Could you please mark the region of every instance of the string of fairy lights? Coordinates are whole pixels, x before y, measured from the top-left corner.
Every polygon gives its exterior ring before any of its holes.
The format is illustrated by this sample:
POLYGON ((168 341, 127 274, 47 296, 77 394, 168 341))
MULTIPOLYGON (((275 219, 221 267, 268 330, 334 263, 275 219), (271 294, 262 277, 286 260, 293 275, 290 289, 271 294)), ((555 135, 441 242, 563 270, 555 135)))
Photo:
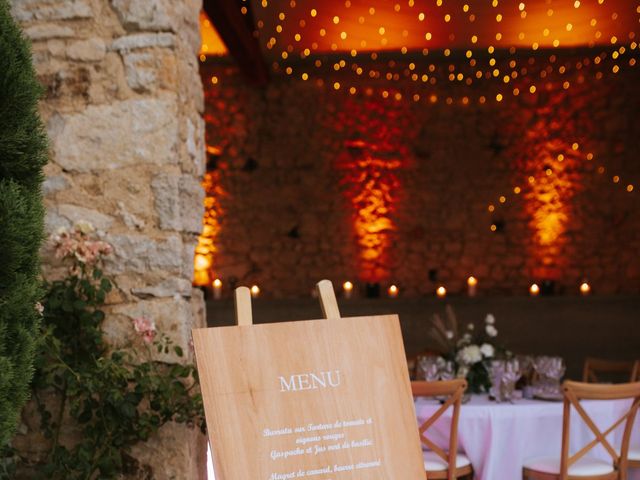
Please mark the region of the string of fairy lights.
MULTIPOLYGON (((444 103, 448 105, 499 104, 522 97, 534 97, 543 93, 582 88, 637 66, 639 59, 640 3, 636 0, 534 0, 524 1, 490 0, 411 0, 376 2, 369 0, 325 0, 318 2, 299 0, 241 0, 240 10, 243 15, 253 14, 256 29, 254 33, 273 74, 312 83, 342 95, 379 97, 391 101, 410 101, 427 104, 444 103)), ((500 230, 496 219, 508 203, 524 197, 542 183, 563 173, 562 167, 571 161, 588 162, 590 171, 629 195, 636 192, 635 182, 605 166, 604 160, 584 146, 584 139, 575 139, 563 151, 554 153, 544 168, 524 174, 518 183, 504 189, 487 205, 492 233, 500 230)), ((225 49, 203 42, 200 59, 206 63, 209 54, 219 54, 225 49)), ((210 79, 212 85, 220 87, 226 79, 213 74, 210 79)), ((591 286, 585 280, 580 286, 580 293, 589 295, 591 286)), ((398 286, 392 285, 388 293, 390 297, 398 296, 398 286)), ((469 276, 469 287, 475 293, 477 279, 469 276)), ((343 289, 348 296, 354 286, 346 281, 343 289)), ((539 294, 539 286, 533 283, 530 295, 539 294)), ((446 288, 440 285, 436 295, 446 296, 446 288)), ((254 286, 253 296, 261 294, 258 287, 254 286)), ((212 27, 204 18, 203 27, 212 27)))
MULTIPOLYGON (((254 4, 255 32, 273 71, 351 94, 377 95, 399 101, 408 95, 413 101, 457 103, 504 101, 508 96, 531 95, 542 89, 572 88, 571 72, 582 71, 575 81, 582 84, 589 75, 600 81, 606 73, 614 74, 637 64, 639 50, 635 30, 640 20, 640 6, 628 1, 598 0, 540 0, 533 2, 508 2, 496 0, 469 3, 440 0, 391 2, 369 6, 359 0, 331 1, 312 6, 307 2, 262 0, 254 4), (457 86, 492 85, 490 93, 441 94, 435 87, 448 83, 457 86), (585 57, 573 63, 560 61, 562 47, 589 48, 585 57), (403 78, 408 78, 416 85, 413 92, 396 84, 403 78), (327 72, 340 77, 327 81, 327 72), (550 81, 553 73, 558 80, 550 81), (361 87, 365 78, 367 86, 361 87)), ((241 12, 248 15, 247 0, 243 0, 241 12)), ((208 47, 203 45, 203 56, 205 60, 208 47)))

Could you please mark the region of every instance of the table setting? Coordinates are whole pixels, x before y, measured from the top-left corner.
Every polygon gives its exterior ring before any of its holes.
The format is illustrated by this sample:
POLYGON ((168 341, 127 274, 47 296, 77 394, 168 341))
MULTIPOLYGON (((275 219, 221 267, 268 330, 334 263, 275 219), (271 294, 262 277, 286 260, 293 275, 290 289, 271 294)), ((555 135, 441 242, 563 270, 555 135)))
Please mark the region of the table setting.
MULTIPOLYGON (((562 382, 566 369, 564 360, 557 356, 516 355, 498 343, 495 317, 487 315, 482 329, 471 323, 461 330, 453 311, 447 307, 445 318, 434 315, 431 324, 431 336, 442 354, 417 356, 414 379, 427 382, 465 378, 469 384, 461 405, 458 427, 458 450, 466 454, 473 466, 475 480, 521 479, 524 461, 534 457, 559 457, 561 450, 563 423, 563 399, 562 382)), ((605 430, 627 412, 631 404, 630 400, 585 400, 580 404, 599 428, 605 430)), ((570 452, 576 452, 593 440, 595 436, 573 408, 570 423, 570 452)), ((449 442, 452 414, 451 408, 429 428, 428 437, 442 448, 446 448, 449 442)), ((443 399, 438 398, 416 397, 415 404, 418 425, 422 424, 438 410, 443 399)), ((611 458, 603 446, 599 445, 589 452, 589 457, 610 462, 611 458)), ((619 427, 606 437, 615 449, 620 447, 623 429, 619 427)), ((637 418, 631 439, 631 449, 640 447, 640 422, 637 418)), ((640 480, 640 469, 629 468, 629 480, 640 480)))

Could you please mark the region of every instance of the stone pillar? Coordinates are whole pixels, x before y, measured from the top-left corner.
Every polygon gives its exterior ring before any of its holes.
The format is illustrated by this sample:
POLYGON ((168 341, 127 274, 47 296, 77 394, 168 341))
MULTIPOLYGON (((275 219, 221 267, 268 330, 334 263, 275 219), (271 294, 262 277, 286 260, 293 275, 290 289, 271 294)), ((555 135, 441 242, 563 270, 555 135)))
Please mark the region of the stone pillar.
MULTIPOLYGON (((115 249, 106 272, 117 280, 118 291, 110 297, 105 329, 111 342, 118 344, 134 333, 130 318, 142 315, 155 319, 157 326, 187 352, 191 327, 205 325, 202 296, 191 288, 194 248, 202 227, 204 155, 203 92, 198 70, 200 0, 12 0, 13 13, 32 42, 35 66, 46 93, 40 109, 50 137, 51 157, 44 186, 48 231, 86 219, 105 232, 115 249)), ((140 460, 151 465, 154 479, 204 479, 204 437, 181 426, 169 425, 153 440, 135 451, 140 460)), ((179 361, 169 355, 162 360, 179 361)))

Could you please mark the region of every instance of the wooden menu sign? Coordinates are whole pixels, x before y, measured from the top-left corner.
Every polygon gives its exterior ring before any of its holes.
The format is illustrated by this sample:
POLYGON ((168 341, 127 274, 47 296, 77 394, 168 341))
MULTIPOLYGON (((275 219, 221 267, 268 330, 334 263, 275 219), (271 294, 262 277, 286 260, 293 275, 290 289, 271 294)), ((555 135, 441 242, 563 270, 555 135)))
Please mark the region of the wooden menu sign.
POLYGON ((332 287, 329 298, 321 287, 324 312, 329 319, 257 325, 250 325, 251 310, 248 292, 236 291, 239 326, 197 329, 192 332, 216 476, 216 480, 283 480, 290 479, 329 480, 358 479, 421 480, 425 477, 418 431, 398 317, 393 315, 347 318, 340 319, 332 287))

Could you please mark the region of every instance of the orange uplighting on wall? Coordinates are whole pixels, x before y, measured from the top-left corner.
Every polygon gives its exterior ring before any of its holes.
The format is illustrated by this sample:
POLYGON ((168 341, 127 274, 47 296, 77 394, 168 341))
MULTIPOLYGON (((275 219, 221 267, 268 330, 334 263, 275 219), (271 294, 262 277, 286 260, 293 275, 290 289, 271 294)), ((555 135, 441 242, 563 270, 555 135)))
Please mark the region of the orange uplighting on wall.
MULTIPOLYGON (((205 191, 203 229, 201 234, 198 239, 198 243, 195 250, 194 265, 194 277, 193 284, 197 286, 210 286, 214 277, 214 258, 216 251, 215 241, 220 229, 219 217, 223 214, 220 204, 219 199, 224 193, 220 186, 218 171, 206 172, 202 185, 205 191)), ((220 154, 218 147, 207 147, 208 154, 220 154)))
POLYGON ((379 282, 389 278, 389 251, 391 244, 391 237, 396 228, 392 214, 396 208, 401 186, 396 171, 402 167, 409 157, 409 150, 400 142, 402 123, 410 120, 406 118, 400 119, 398 112, 386 108, 379 102, 371 100, 359 104, 346 99, 346 106, 336 123, 350 129, 352 138, 345 141, 344 150, 337 162, 338 168, 345 173, 341 183, 345 188, 344 192, 353 209, 353 227, 359 250, 360 279, 367 282, 379 282))
POLYGON ((226 47, 205 12, 201 11, 200 16, 200 22, 201 44, 199 55, 202 56, 222 56, 228 54, 226 47))

